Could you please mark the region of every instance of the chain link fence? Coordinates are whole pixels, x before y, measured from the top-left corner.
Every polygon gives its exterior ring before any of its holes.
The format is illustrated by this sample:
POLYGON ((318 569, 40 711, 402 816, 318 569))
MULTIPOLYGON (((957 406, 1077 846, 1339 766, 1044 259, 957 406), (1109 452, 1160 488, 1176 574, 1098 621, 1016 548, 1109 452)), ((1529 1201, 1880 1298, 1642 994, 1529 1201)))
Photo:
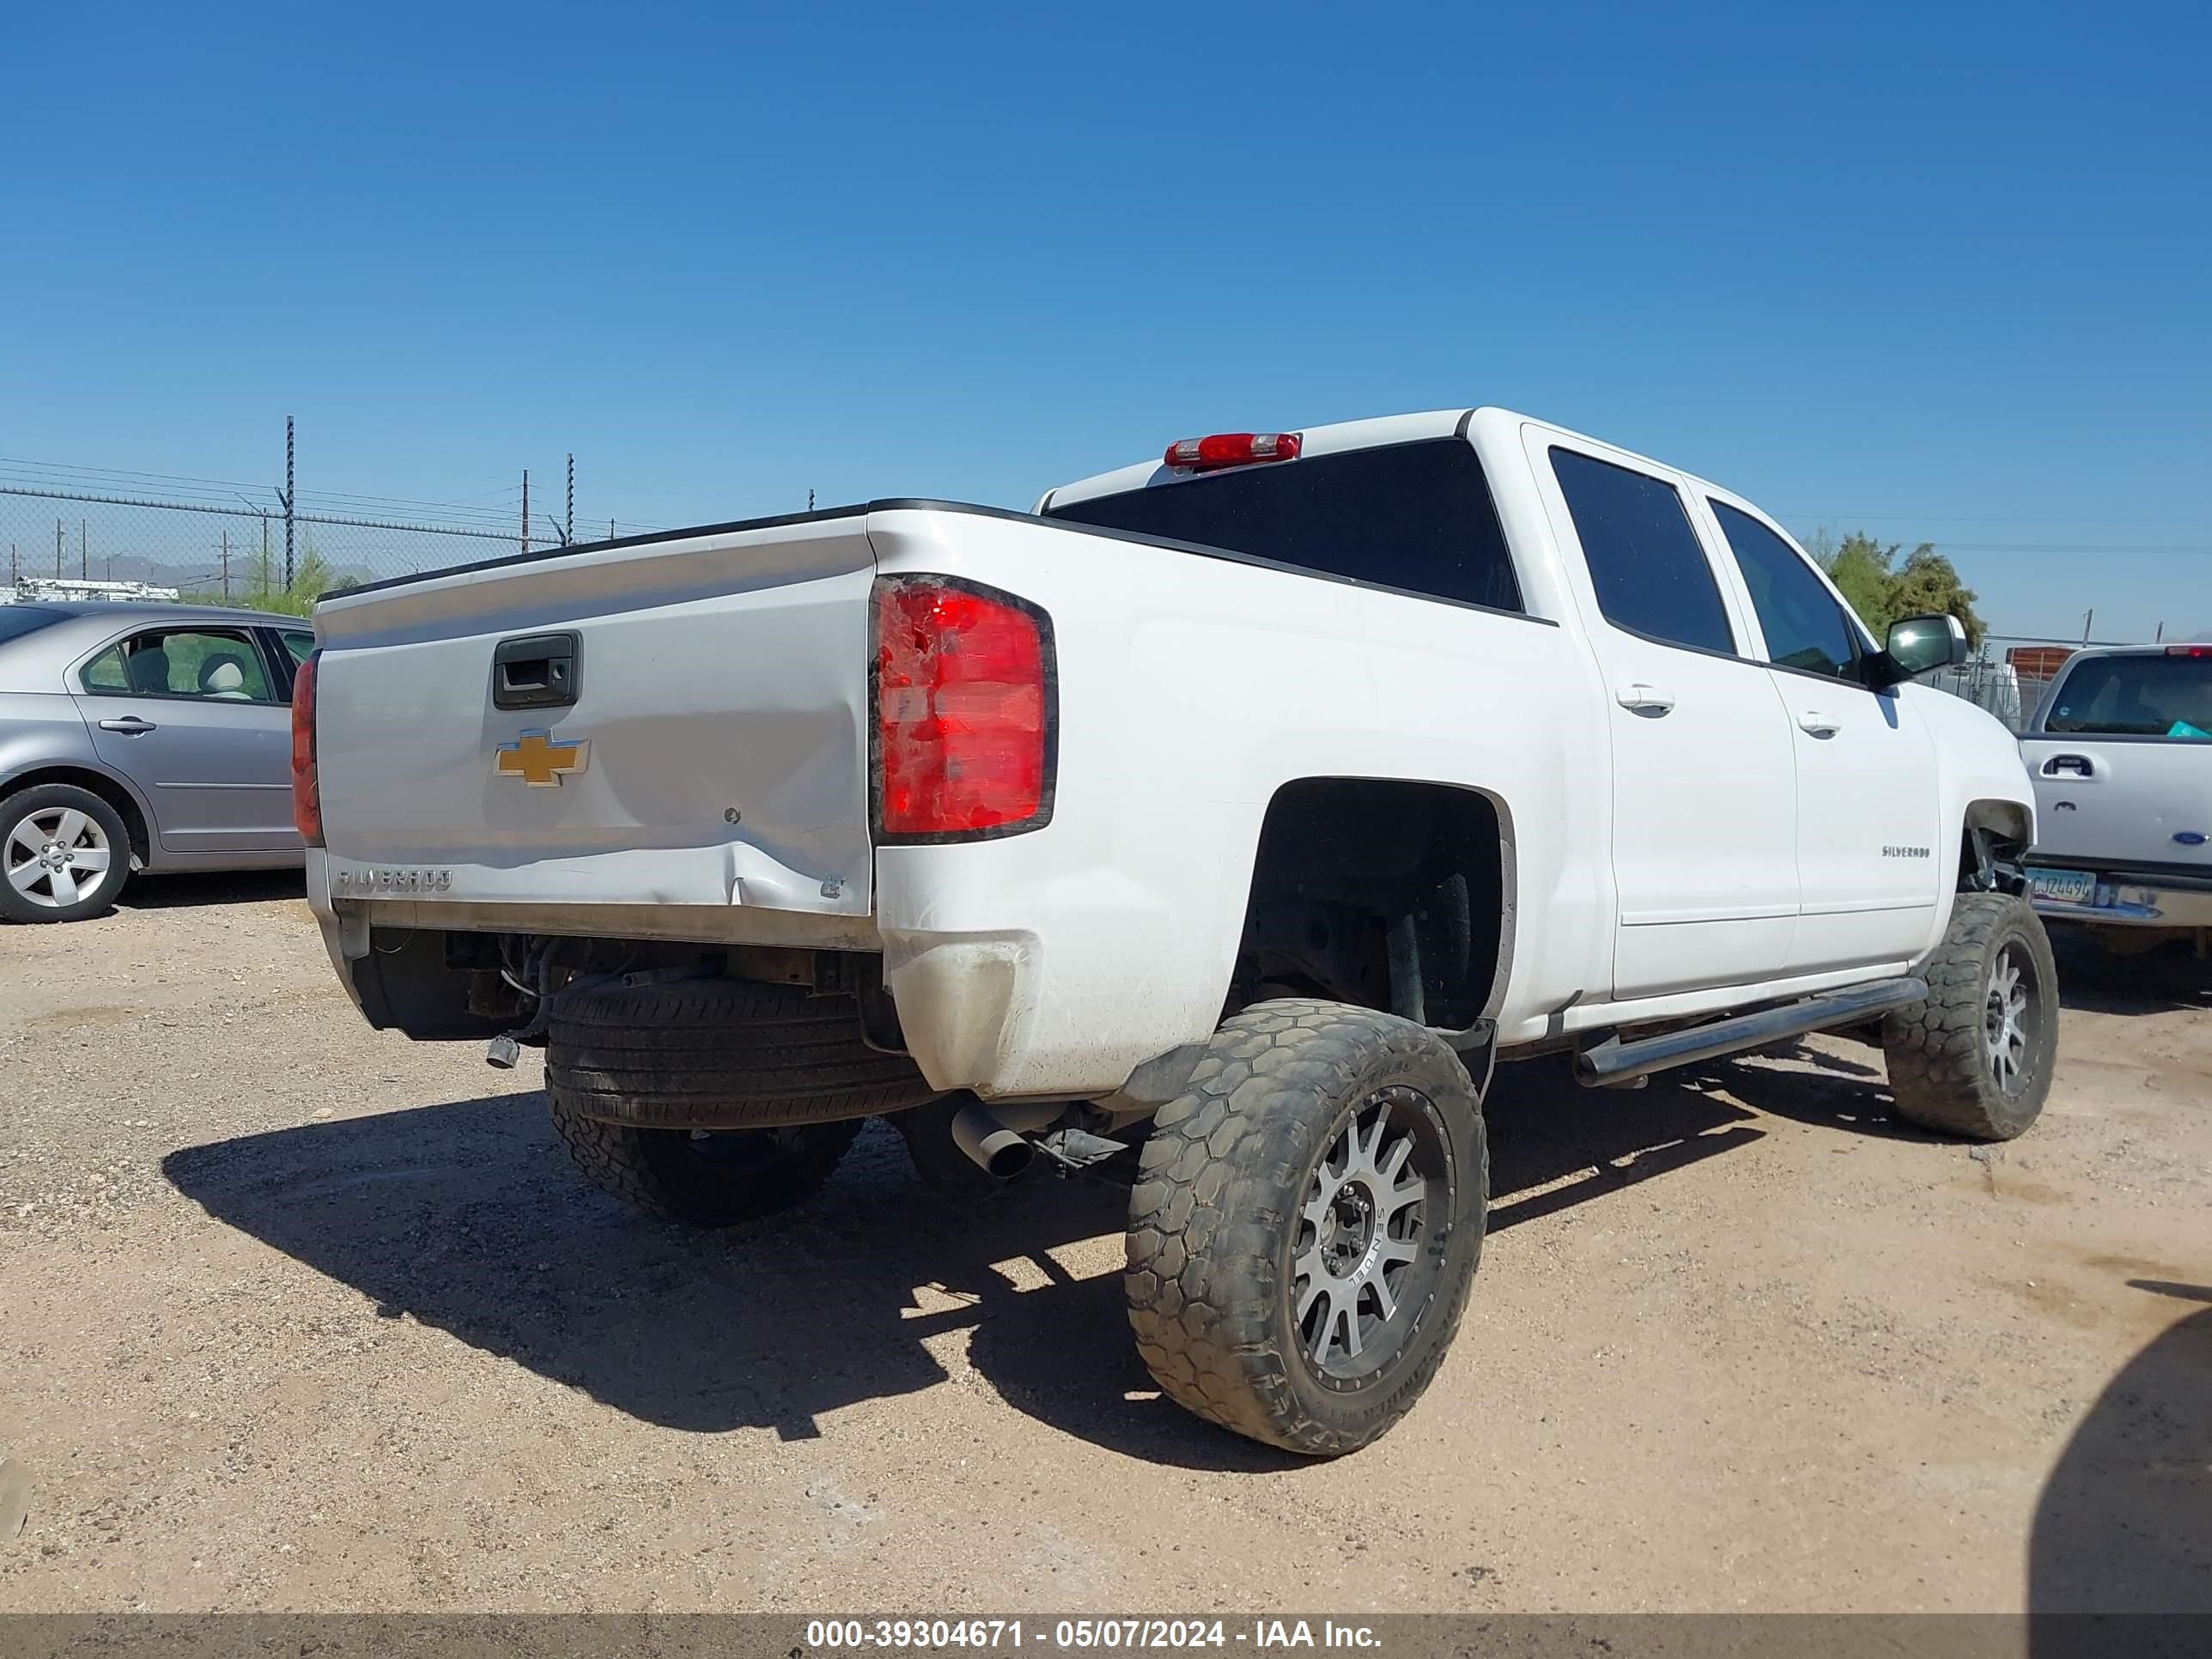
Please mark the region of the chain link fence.
MULTIPOLYGON (((1968 663, 1926 677, 1929 684, 1979 705, 2018 732, 2033 720, 2045 691, 2083 644, 2030 636, 1990 636, 1984 640, 1980 656, 1968 663)), ((2085 643, 2108 644, 2115 641, 2098 641, 2085 643)))
POLYGON ((7 548, 9 589, 29 580, 147 584, 193 600, 305 613, 317 595, 330 589, 561 545, 566 538, 556 528, 496 530, 486 525, 415 522, 314 512, 284 514, 280 507, 163 500, 41 489, 0 482, 0 544, 7 548))
POLYGON ((574 457, 550 502, 542 494, 533 515, 526 471, 516 483, 456 502, 302 490, 296 485, 293 422, 287 417, 282 487, 0 458, 0 544, 9 561, 0 602, 39 592, 53 597, 125 597, 149 590, 188 599, 305 614, 320 593, 334 589, 653 529, 648 525, 576 520, 574 457))

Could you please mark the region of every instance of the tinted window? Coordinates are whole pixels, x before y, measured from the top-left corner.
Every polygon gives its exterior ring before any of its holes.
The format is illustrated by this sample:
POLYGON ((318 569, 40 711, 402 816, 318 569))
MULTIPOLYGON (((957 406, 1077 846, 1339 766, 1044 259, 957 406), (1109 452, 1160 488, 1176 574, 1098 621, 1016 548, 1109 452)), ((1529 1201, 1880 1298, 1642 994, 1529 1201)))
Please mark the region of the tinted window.
POLYGON ((315 641, 313 634, 287 630, 282 633, 282 639, 295 667, 304 663, 315 648, 315 641))
POLYGON ((2169 738, 2197 741, 2212 740, 2212 655, 2174 654, 2087 658, 2071 669, 2053 697, 2045 728, 2049 732, 2169 738))
POLYGON ((274 702, 261 655, 246 635, 192 629, 149 630, 113 645, 85 665, 80 678, 88 692, 112 694, 204 697, 216 701, 274 702))
POLYGON ((1725 653, 1735 646, 1714 574, 1676 489, 1660 479, 1556 447, 1549 453, 1583 547, 1602 613, 1616 626, 1656 640, 1725 653))
POLYGON ((1767 643, 1769 659, 1778 665, 1846 678, 1856 678, 1862 647, 1858 635, 1840 605, 1801 556, 1771 530, 1741 510, 1718 501, 1710 502, 1740 566, 1767 643))
POLYGON ((1478 459, 1466 441, 1443 439, 1255 465, 1053 507, 1048 518, 1217 547, 1317 571, 1443 598, 1517 611, 1522 599, 1497 512, 1478 459))
POLYGON ((0 606, 0 642, 22 636, 63 619, 65 613, 28 605, 9 604, 0 606))

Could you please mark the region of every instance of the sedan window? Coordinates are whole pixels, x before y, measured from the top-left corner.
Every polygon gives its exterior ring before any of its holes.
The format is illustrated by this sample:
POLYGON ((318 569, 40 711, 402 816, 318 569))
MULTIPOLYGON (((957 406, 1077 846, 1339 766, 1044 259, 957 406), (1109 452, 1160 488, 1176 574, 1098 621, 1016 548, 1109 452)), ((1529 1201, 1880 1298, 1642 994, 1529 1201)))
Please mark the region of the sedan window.
POLYGON ((264 702, 276 702, 260 653, 246 635, 210 630, 180 629, 147 630, 113 645, 88 663, 80 675, 85 690, 94 694, 205 698, 210 700, 264 702))

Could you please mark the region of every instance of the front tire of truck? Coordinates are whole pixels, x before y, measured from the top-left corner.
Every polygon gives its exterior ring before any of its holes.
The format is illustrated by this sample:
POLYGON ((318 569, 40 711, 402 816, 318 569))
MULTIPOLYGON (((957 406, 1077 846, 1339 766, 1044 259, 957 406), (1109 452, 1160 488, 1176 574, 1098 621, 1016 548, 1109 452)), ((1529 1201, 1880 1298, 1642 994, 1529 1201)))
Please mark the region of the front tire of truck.
POLYGON ((1944 939, 1921 970, 1929 989, 1926 1000, 1887 1016, 1881 1038, 1898 1116, 1928 1130, 1977 1141, 2008 1140, 2026 1132, 2040 1113, 2053 1078, 2059 1017, 2057 971, 2051 948, 2042 922, 2026 899, 1994 891, 1959 893, 1944 939))
POLYGON ((702 1228, 726 1227, 781 1211, 809 1197, 826 1182, 862 1127, 860 1119, 761 1130, 718 1132, 637 1127, 585 1116, 556 1093, 551 1099, 552 1122, 574 1162, 602 1189, 650 1213, 702 1228))
POLYGON ((1487 1155, 1479 1096, 1458 1056, 1425 1026, 1346 1004, 1298 999, 1256 1003, 1224 1023, 1183 1094, 1157 1115, 1132 1194, 1125 1286, 1137 1347, 1163 1393, 1200 1416, 1259 1442, 1309 1456, 1339 1456, 1376 1440, 1410 1409, 1433 1376, 1457 1327, 1478 1263, 1487 1209, 1487 1155))

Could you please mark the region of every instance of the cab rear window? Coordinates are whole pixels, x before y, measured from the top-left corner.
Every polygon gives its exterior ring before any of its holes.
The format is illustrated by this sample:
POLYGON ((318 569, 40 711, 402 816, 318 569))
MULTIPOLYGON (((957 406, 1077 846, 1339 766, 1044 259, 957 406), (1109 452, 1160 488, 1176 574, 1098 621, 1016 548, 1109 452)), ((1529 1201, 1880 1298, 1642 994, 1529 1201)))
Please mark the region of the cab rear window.
POLYGON ((1048 519, 1189 543, 1428 597, 1515 611, 1523 609, 1521 592, 1489 486, 1474 448, 1461 439, 1440 439, 1253 465, 1054 507, 1048 519))
POLYGON ((2212 741, 2212 651, 2178 651, 2166 653, 2087 658, 2078 660, 2061 681, 2051 700, 2044 729, 2054 732, 2212 741))

